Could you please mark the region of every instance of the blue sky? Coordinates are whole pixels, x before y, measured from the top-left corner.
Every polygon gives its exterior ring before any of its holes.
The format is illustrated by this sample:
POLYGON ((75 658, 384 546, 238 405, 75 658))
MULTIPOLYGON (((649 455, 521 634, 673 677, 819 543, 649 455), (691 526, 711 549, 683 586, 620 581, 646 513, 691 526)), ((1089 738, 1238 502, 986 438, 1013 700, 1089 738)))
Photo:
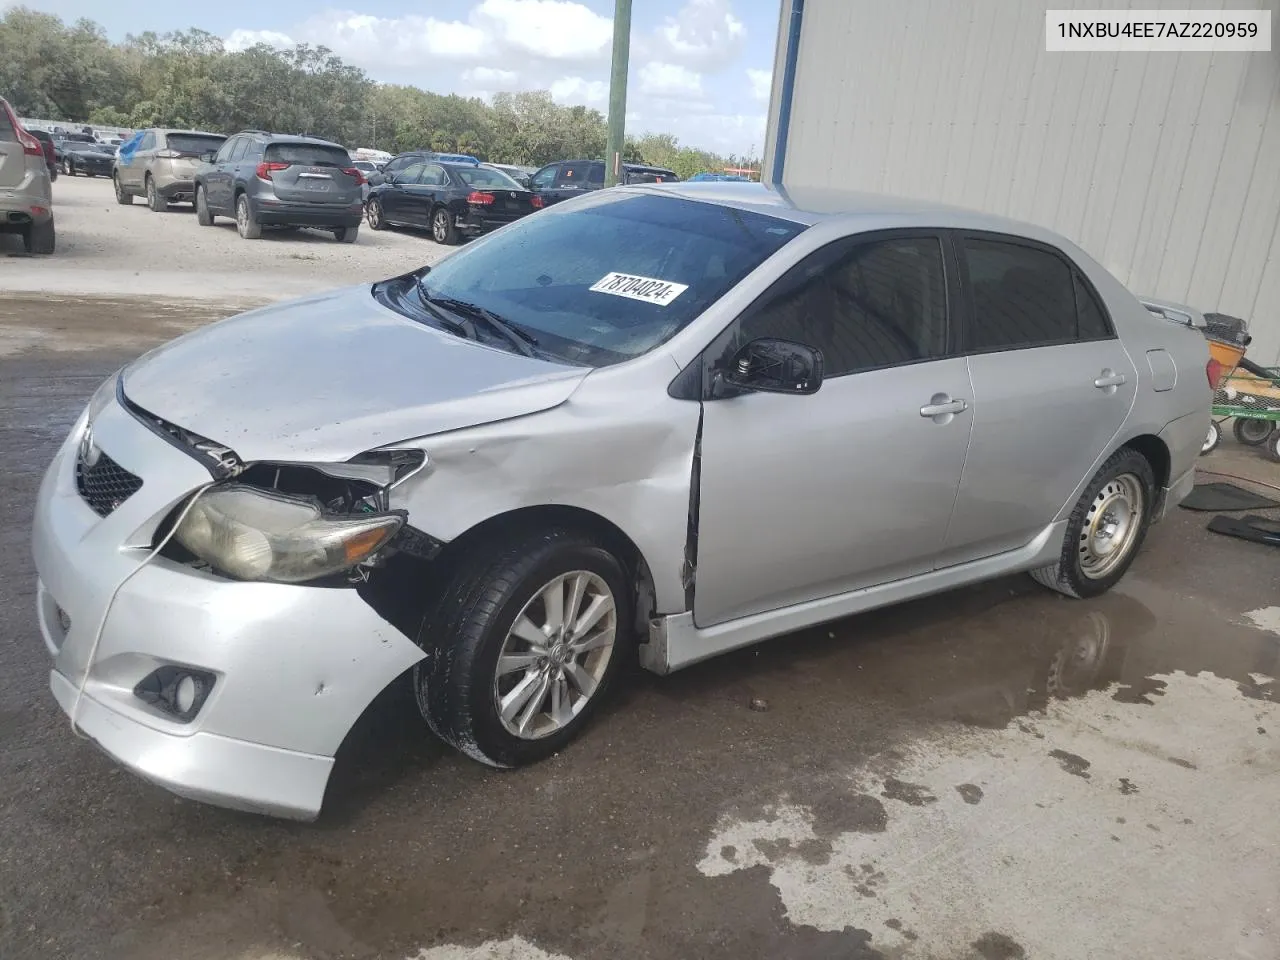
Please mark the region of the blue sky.
MULTIPOLYGON (((550 89, 559 102, 588 104, 604 111, 607 103, 613 0, 273 0, 219 0, 213 3, 175 3, 171 0, 139 0, 109 4, 99 0, 26 0, 27 5, 71 20, 84 16, 99 22, 116 41, 131 33, 198 27, 219 35, 232 47, 256 42, 324 44, 380 81, 411 83, 431 90, 486 96, 500 90, 550 89)), ((628 107, 628 132, 663 131, 677 135, 682 143, 739 154, 761 149, 780 0, 634 0, 628 107)))

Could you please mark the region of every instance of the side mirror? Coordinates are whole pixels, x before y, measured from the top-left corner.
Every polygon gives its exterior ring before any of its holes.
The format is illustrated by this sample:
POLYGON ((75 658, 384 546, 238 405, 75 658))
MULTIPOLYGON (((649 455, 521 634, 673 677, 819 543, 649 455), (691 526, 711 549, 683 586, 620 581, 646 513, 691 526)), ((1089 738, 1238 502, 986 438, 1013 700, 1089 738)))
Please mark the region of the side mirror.
POLYGON ((370 186, 378 186, 389 181, 380 171, 373 171, 366 178, 370 186))
POLYGON ((213 163, 216 158, 216 153, 211 151, 200 154, 200 160, 205 163, 213 163))
POLYGON ((815 393, 820 387, 823 380, 823 358, 820 350, 804 344, 786 340, 770 338, 759 338, 748 343, 737 351, 726 370, 721 371, 716 377, 726 385, 747 391, 806 395, 815 393))

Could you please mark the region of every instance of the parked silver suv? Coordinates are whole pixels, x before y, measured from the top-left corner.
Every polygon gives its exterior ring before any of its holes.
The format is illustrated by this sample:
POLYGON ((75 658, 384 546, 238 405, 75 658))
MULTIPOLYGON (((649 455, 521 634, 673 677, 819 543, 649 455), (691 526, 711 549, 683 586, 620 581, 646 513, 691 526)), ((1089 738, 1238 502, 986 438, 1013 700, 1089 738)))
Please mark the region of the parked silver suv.
POLYGON ((51 181, 42 143, 25 130, 7 101, 0 97, 0 233, 16 233, 22 236, 26 253, 51 254, 55 249, 55 233, 51 181))
POLYGON ((484 236, 429 269, 262 309, 188 335, 132 363, 98 389, 49 467, 34 508, 39 622, 53 662, 51 689, 72 722, 128 767, 184 796, 306 819, 318 812, 338 745, 375 695, 409 668, 426 723, 449 744, 493 767, 522 765, 562 750, 606 699, 628 660, 663 674, 734 648, 883 605, 1022 570, 1069 597, 1096 597, 1124 575, 1151 524, 1189 491, 1210 412, 1206 342, 1197 330, 1156 317, 1093 259, 1051 232, 993 217, 863 195, 772 191, 758 184, 718 183, 597 190, 484 236))
POLYGON ((152 128, 136 132, 120 147, 113 165, 112 175, 117 203, 131 205, 135 196, 144 196, 151 211, 161 212, 172 202, 194 202, 194 177, 204 155, 218 150, 227 138, 223 135, 199 131, 152 128))

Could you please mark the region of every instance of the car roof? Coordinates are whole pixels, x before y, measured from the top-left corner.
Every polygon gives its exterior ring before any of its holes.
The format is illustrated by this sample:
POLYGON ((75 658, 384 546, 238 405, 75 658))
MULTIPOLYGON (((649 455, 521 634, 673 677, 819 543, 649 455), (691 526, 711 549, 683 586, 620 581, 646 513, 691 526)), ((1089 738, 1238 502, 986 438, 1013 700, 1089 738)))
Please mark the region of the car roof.
POLYGON ((178 134, 188 134, 215 137, 221 137, 227 140, 227 135, 208 131, 194 129, 180 128, 148 128, 165 135, 178 134))
POLYGON ((858 220, 862 229, 914 225, 941 228, 981 230, 1011 234, 1061 246, 1065 239, 1045 228, 1008 218, 935 202, 874 193, 828 188, 768 185, 755 182, 705 181, 634 185, 620 188, 628 191, 655 193, 746 210, 809 225, 836 220, 858 220))

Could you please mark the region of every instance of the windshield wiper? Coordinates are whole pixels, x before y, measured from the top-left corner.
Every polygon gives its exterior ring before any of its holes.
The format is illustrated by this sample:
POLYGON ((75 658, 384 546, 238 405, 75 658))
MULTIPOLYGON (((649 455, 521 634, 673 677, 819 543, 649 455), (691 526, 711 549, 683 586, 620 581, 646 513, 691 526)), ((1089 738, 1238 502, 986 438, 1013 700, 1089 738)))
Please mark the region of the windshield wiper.
POLYGON ((510 343, 518 352, 528 357, 536 357, 534 348, 539 343, 533 335, 509 321, 481 306, 462 300, 442 297, 432 298, 427 295, 420 277, 419 282, 420 291, 427 302, 466 317, 482 319, 491 330, 495 331, 510 343))

